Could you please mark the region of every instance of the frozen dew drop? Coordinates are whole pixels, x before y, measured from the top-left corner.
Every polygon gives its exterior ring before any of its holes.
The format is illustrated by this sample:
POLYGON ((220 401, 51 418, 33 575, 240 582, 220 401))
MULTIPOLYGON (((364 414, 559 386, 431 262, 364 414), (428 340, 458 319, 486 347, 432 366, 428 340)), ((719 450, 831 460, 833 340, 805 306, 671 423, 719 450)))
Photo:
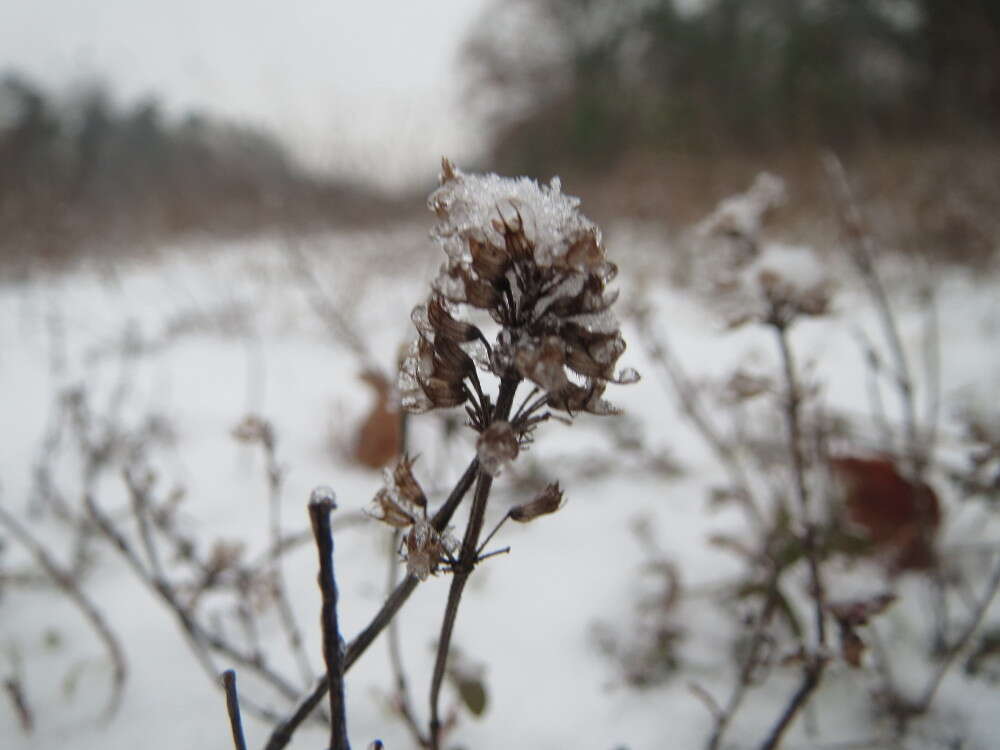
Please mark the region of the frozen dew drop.
POLYGON ((629 367, 621 370, 616 377, 616 382, 623 385, 633 384, 637 382, 641 379, 639 372, 633 368, 629 367))
POLYGON ((326 485, 321 485, 314 488, 310 495, 310 504, 320 504, 328 502, 335 508, 337 507, 336 494, 332 488, 326 485))

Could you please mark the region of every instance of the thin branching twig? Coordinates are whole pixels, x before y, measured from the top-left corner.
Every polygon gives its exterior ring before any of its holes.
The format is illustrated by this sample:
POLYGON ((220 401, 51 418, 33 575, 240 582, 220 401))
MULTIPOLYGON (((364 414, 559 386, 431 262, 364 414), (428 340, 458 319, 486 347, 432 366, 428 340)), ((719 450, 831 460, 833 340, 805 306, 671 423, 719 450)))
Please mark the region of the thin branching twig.
POLYGON ((923 693, 917 704, 918 712, 927 712, 944 678, 960 653, 963 651, 982 622, 993 600, 1000 589, 1000 561, 998 561, 985 588, 984 592, 969 620, 952 644, 945 652, 937 669, 923 693))
MULTIPOLYGON (((400 635, 399 618, 392 618, 388 626, 387 638, 390 666, 395 684, 394 706, 402 718, 417 745, 423 748, 429 747, 429 740, 424 736, 412 705, 408 681, 403 663, 400 635)), ((399 547, 401 532, 397 530, 390 538, 387 591, 390 595, 399 584, 399 566, 396 559, 396 553, 399 547)))
MULTIPOLYGON (((407 601, 419 582, 416 576, 408 575, 393 591, 370 622, 349 644, 345 656, 344 670, 347 671, 372 643, 407 601)), ((329 688, 329 682, 325 674, 309 694, 301 699, 293 713, 278 724, 273 731, 266 745, 266 750, 279 750, 287 746, 296 730, 317 706, 329 688)), ((447 499, 431 520, 431 525, 438 531, 445 529, 479 472, 479 460, 474 457, 447 499)))
POLYGON ((345 669, 337 610, 338 594, 334 570, 334 545, 330 524, 330 514, 336 506, 331 493, 320 488, 315 490, 309 504, 309 512, 319 557, 319 574, 318 579, 322 597, 322 612, 321 619, 324 657, 327 667, 331 720, 331 731, 330 750, 350 750, 346 724, 346 714, 343 678, 345 669))
MULTIPOLYGON (((291 701, 298 696, 298 690, 281 675, 260 661, 254 653, 247 653, 206 627, 198 621, 193 610, 182 602, 176 589, 168 580, 158 577, 155 572, 149 569, 111 519, 96 503, 89 494, 85 499, 85 505, 94 523, 147 587, 160 598, 175 617, 182 631, 203 668, 215 681, 220 672, 212 656, 212 650, 239 665, 254 671, 279 693, 291 701)), ((278 716, 274 711, 244 699, 243 703, 247 709, 267 720, 277 721, 278 716)))
POLYGON ((802 680, 762 745, 760 750, 772 750, 778 746, 785 732, 797 715, 805 706, 820 683, 827 661, 826 651, 827 636, 826 631, 825 594, 820 571, 819 554, 816 541, 816 525, 812 520, 801 429, 801 408, 802 397, 788 336, 788 321, 775 310, 768 322, 776 334, 786 389, 784 408, 789 454, 799 508, 805 530, 803 545, 810 576, 810 594, 814 607, 816 644, 814 650, 803 654, 802 680))
POLYGON ((234 670, 227 670, 222 673, 222 680, 226 697, 227 710, 230 721, 235 750, 247 750, 242 722, 236 683, 236 675, 234 670))
POLYGON ((706 443, 710 446, 729 477, 737 499, 746 510, 749 518, 757 527, 764 527, 764 517, 754 496, 753 489, 744 466, 733 443, 725 439, 707 413, 697 388, 685 371, 664 337, 655 336, 644 316, 640 315, 637 319, 649 356, 662 367, 673 388, 679 407, 701 434, 706 443))
POLYGON ((126 659, 118 638, 107 623, 97 606, 84 594, 75 576, 55 561, 45 548, 16 517, 0 505, 0 521, 21 544, 26 547, 41 567, 54 582, 80 610, 91 625, 104 645, 112 664, 112 689, 103 716, 110 719, 120 707, 127 675, 126 659))
MULTIPOLYGON (((430 716, 429 735, 432 750, 438 750, 440 743, 439 695, 445 672, 455 620, 464 588, 478 560, 479 541, 485 517, 486 508, 494 476, 482 469, 478 477, 470 515, 453 575, 438 645, 430 692, 430 716)), ((501 383, 496 406, 491 416, 492 421, 506 420, 510 414, 519 379, 505 379, 501 383)))
POLYGON ((31 734, 34 729, 34 716, 27 699, 22 681, 14 676, 3 680, 3 687, 9 698, 14 711, 17 717, 22 731, 27 735, 31 734))
POLYGON ((894 384, 899 395, 903 422, 903 454, 910 464, 909 468, 918 479, 926 469, 928 458, 928 446, 922 442, 918 427, 915 388, 910 366, 902 341, 897 322, 884 285, 876 269, 877 246, 871 232, 867 229, 862 212, 854 195, 842 163, 833 153, 825 155, 823 162, 836 194, 842 226, 849 241, 847 245, 848 254, 874 303, 889 353, 892 359, 894 384))

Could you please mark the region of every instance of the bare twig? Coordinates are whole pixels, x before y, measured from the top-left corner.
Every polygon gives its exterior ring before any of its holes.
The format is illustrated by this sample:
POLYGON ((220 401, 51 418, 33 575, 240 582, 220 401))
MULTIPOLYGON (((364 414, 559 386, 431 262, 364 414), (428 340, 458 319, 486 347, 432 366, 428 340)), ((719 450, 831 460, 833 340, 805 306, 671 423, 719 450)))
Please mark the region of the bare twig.
POLYGON ((303 643, 302 636, 288 597, 281 561, 281 544, 282 540, 281 519, 281 506, 283 471, 276 457, 276 441, 273 426, 266 421, 261 442, 266 458, 266 472, 269 491, 269 526, 271 541, 269 565, 272 578, 275 601, 281 623, 287 638, 289 649, 297 663, 305 685, 310 685, 314 676, 303 643))
POLYGON ((359 335, 355 327, 330 300, 318 278, 306 253, 295 240, 289 238, 285 245, 290 259, 289 266, 303 285, 308 287, 307 291, 308 299, 315 313, 329 328, 337 340, 349 348, 366 367, 373 367, 374 360, 363 337, 359 335))
POLYGON ((842 226, 849 240, 848 254, 873 300, 893 363, 895 385, 899 393, 903 421, 904 455, 911 464, 910 468, 918 479, 922 475, 928 460, 927 447, 921 443, 919 432, 915 402, 915 388, 899 329, 884 286, 877 272, 875 262, 877 248, 871 232, 866 227, 863 215, 851 188, 843 165, 836 155, 829 153, 824 157, 823 162, 837 195, 842 226))
POLYGON ((34 728, 34 723, 33 714, 28 704, 22 682, 16 678, 12 677, 4 680, 4 688, 8 695, 17 717, 22 730, 26 734, 30 734, 34 728))
POLYGON ((825 605, 825 595, 819 570, 818 552, 815 538, 816 530, 811 514, 809 492, 806 477, 806 467, 801 430, 801 415, 800 410, 802 399, 791 348, 788 341, 787 325, 776 319, 772 324, 777 338, 786 386, 785 417, 788 434, 788 444, 799 508, 806 531, 804 542, 806 557, 809 567, 812 588, 811 595, 814 601, 815 625, 819 648, 826 646, 825 605))
POLYGON ((944 678, 957 657, 966 646, 985 616, 1000 587, 1000 560, 994 569, 983 595, 966 626, 945 653, 940 665, 930 681, 917 705, 919 712, 925 712, 930 706, 944 678))
POLYGON ((750 637, 745 660, 741 666, 736 684, 724 708, 720 708, 714 700, 708 705, 714 706, 713 714, 716 724, 706 746, 707 750, 718 750, 725 733, 753 683, 754 674, 760 663, 760 651, 766 639, 767 628, 778 602, 778 582, 776 577, 771 581, 767 598, 750 637))
MULTIPOLYGON (((169 581, 157 577, 144 564, 136 552, 110 519, 97 505, 92 496, 87 495, 84 500, 88 511, 99 529, 124 558, 140 580, 163 601, 176 618, 181 629, 206 673, 215 681, 220 672, 211 655, 213 650, 234 662, 255 672, 282 695, 294 701, 299 692, 284 677, 260 661, 255 654, 245 652, 205 627, 197 620, 193 611, 181 602, 177 591, 169 581)), ((273 712, 243 698, 243 704, 249 710, 267 720, 278 721, 278 716, 273 712)))
POLYGON ((874 346, 868 339, 862 330, 857 330, 856 336, 867 366, 867 385, 869 396, 869 403, 872 413, 871 418, 880 440, 880 445, 891 446, 893 442, 892 431, 886 416, 879 377, 882 366, 880 358, 874 346))
POLYGON ((236 675, 234 670, 227 670, 222 673, 222 679, 226 697, 227 710, 229 716, 235 750, 246 750, 246 744, 240 711, 236 682, 236 675))
POLYGON ((322 626, 324 659, 327 665, 331 718, 331 733, 330 750, 351 750, 347 733, 343 677, 345 669, 337 612, 338 596, 333 562, 334 545, 330 524, 330 514, 336 506, 332 492, 327 488, 317 488, 312 494, 309 505, 309 512, 318 552, 320 569, 318 579, 322 597, 322 626))
POLYGON ((734 446, 722 436, 707 414, 698 391, 663 337, 655 337, 647 322, 640 315, 638 321, 649 356, 663 368, 673 388, 680 408, 712 449, 728 475, 736 491, 736 496, 745 509, 751 521, 758 527, 763 527, 764 519, 755 499, 748 476, 734 446))
POLYGON ((806 560, 809 568, 811 585, 810 595, 814 604, 816 640, 815 652, 804 654, 802 680, 760 749, 771 750, 779 745, 785 731, 808 701, 821 681, 827 659, 825 652, 826 643, 825 594, 819 567, 819 555, 816 542, 816 528, 811 513, 801 430, 801 394, 792 353, 787 336, 789 321, 782 317, 776 309, 768 321, 775 332, 781 357, 786 389, 785 412, 788 445, 794 478, 794 483, 805 532, 803 540, 806 560))
POLYGON ((822 656, 807 657, 807 663, 804 669, 803 678, 801 682, 766 739, 760 746, 761 750, 772 750, 778 746, 785 732, 797 715, 807 703, 812 694, 818 686, 821 678, 825 662, 822 656))
POLYGON ((439 750, 441 723, 439 713, 439 696, 444 677, 451 640, 459 606, 464 589, 475 563, 476 544, 482 525, 493 477, 484 471, 479 476, 470 517, 458 562, 454 572, 437 647, 437 652, 430 690, 430 719, 429 732, 432 750, 439 750), (473 556, 469 557, 466 553, 470 539, 473 543, 472 550, 473 556))
MULTIPOLYGON (((418 746, 425 748, 429 745, 429 741, 423 734, 412 705, 409 688, 402 657, 399 629, 399 617, 392 619, 388 626, 387 639, 390 663, 395 683, 395 706, 418 746)), ((399 568, 396 552, 398 548, 401 533, 398 529, 390 538, 387 590, 390 594, 398 586, 399 568)))
MULTIPOLYGON (((439 639, 430 692, 430 723, 429 730, 431 749, 439 750, 441 723, 439 713, 439 695, 445 672, 455 622, 461 598, 466 584, 478 561, 479 541, 485 517, 486 508, 492 486, 493 476, 484 470, 480 470, 470 514, 456 566, 453 571, 453 577, 439 639)), ((492 421, 506 420, 510 414, 519 379, 504 379, 501 383, 495 408, 491 417, 492 421)))
POLYGON ((114 715, 120 706, 127 674, 125 655, 117 637, 110 628, 98 608, 84 593, 74 575, 57 563, 43 546, 16 517, 0 506, 0 522, 11 532, 12 536, 28 549, 38 563, 54 582, 81 611, 93 628, 104 645, 112 664, 112 689, 108 704, 104 712, 104 717, 109 718, 114 715))
POLYGON ((923 335, 922 349, 925 386, 927 400, 924 421, 923 449, 928 461, 933 457, 938 437, 939 418, 941 407, 941 381, 940 318, 933 288, 929 285, 922 290, 922 305, 926 313, 923 335))
MULTIPOLYGON (((408 575, 394 590, 370 622, 347 647, 344 666, 345 673, 371 644, 395 616, 415 589, 420 580, 416 576, 408 575)), ((296 730, 321 701, 329 687, 329 682, 325 674, 309 694, 302 699, 293 713, 275 727, 266 746, 266 750, 280 750, 286 746, 296 730)), ((431 520, 431 525, 440 532, 446 527, 480 471, 478 459, 474 458, 471 462, 445 502, 431 520)))

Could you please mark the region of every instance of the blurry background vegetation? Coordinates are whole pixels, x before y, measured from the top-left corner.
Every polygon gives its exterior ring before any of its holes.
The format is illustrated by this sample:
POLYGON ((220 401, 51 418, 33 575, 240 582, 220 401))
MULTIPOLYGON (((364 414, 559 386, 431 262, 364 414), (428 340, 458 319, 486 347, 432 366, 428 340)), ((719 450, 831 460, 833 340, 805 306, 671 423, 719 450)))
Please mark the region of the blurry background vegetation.
POLYGON ((488 14, 504 25, 515 42, 485 24, 467 47, 466 56, 476 68, 475 90, 505 90, 504 100, 519 103, 496 130, 496 156, 507 169, 561 170, 578 165, 600 169, 633 150, 699 153, 717 158, 750 150, 777 151, 804 144, 849 147, 863 142, 992 131, 1000 117, 1000 4, 992 0, 720 0, 695 5, 669 0, 624 0, 612 4, 598 0, 524 0, 497 4, 488 14))
MULTIPOLYGON (((489 5, 457 62, 465 78, 468 111, 485 133, 481 168, 542 177, 560 173, 599 220, 610 215, 661 218, 671 225, 693 221, 723 195, 745 188, 754 172, 767 168, 785 175, 803 206, 815 206, 823 194, 818 153, 835 148, 857 176, 867 197, 883 200, 899 244, 945 246, 959 259, 973 260, 997 247, 1000 196, 1000 3, 990 0, 505 0, 489 5)), ((59 101, 14 73, 0 81, 0 236, 6 252, 61 257, 89 238, 125 245, 139 238, 204 231, 242 233, 277 224, 298 229, 384 220, 404 205, 421 207, 417 198, 379 196, 372 190, 310 173, 292 161, 275 139, 261 132, 195 115, 174 123, 164 120, 154 100, 119 110, 98 85, 59 101)), ((429 166, 441 155, 426 154, 429 166)))
POLYGON ((813 224, 829 212, 828 191, 819 156, 831 148, 844 160, 888 241, 897 247, 943 254, 962 262, 977 262, 992 254, 1000 240, 1000 149, 1000 4, 993 0, 698 0, 517 0, 494 3, 465 49, 465 62, 470 72, 470 102, 492 125, 491 169, 540 175, 559 174, 572 183, 599 219, 626 216, 663 219, 671 227, 695 222, 720 198, 744 189, 760 169, 778 172, 788 180, 793 201, 787 216, 813 224))

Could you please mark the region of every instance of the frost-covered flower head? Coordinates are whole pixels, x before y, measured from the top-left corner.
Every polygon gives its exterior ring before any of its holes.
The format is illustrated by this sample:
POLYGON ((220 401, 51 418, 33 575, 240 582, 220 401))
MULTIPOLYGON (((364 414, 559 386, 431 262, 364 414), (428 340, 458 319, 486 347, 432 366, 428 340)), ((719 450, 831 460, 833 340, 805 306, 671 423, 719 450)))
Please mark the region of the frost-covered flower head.
POLYGON ((399 384, 404 408, 412 412, 462 405, 480 391, 475 361, 502 380, 530 380, 546 394, 548 408, 567 412, 614 413, 615 409, 602 398, 607 382, 634 383, 639 377, 632 369, 615 372, 615 364, 625 349, 618 322, 610 310, 618 294, 605 289, 618 270, 606 257, 599 228, 579 212, 579 199, 562 194, 558 178, 545 187, 530 179, 464 174, 445 159, 439 188, 429 197, 429 206, 440 219, 432 234, 447 255, 428 302, 414 309, 412 317, 418 334, 401 369, 399 384), (493 343, 465 316, 485 313, 500 329, 493 343))
POLYGON ((832 287, 825 266, 807 249, 765 241, 763 231, 767 219, 786 199, 785 183, 781 178, 761 172, 747 191, 722 201, 710 215, 696 227, 697 247, 705 295, 721 313, 730 327, 736 327, 752 321, 787 326, 798 317, 823 315, 828 309, 832 287))

